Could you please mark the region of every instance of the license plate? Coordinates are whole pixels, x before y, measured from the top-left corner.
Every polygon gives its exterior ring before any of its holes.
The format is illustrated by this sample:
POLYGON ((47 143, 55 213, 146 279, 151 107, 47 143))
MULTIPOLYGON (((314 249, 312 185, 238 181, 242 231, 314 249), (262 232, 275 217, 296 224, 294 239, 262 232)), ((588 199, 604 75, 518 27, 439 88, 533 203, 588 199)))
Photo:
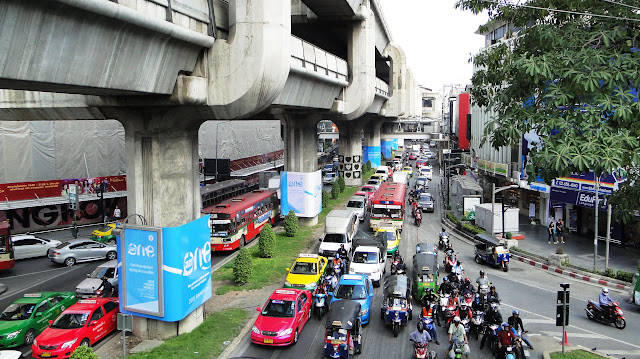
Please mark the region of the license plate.
POLYGON ((342 344, 342 341, 340 340, 333 339, 335 340, 331 340, 331 344, 342 344))
POLYGON ((265 343, 273 343, 273 339, 266 339, 265 337, 264 342, 265 343))
POLYGON ((51 353, 49 352, 43 352, 41 355, 41 357, 51 357, 51 353))

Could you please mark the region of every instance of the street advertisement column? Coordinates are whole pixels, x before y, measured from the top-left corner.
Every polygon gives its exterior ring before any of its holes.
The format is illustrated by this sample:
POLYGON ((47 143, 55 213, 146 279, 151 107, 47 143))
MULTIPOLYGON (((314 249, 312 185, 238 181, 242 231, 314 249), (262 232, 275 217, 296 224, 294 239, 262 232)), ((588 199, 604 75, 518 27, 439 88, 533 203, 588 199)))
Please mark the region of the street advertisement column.
POLYGON ((122 268, 119 280, 120 292, 120 309, 122 313, 170 322, 182 320, 211 297, 211 250, 209 236, 208 215, 181 226, 169 228, 160 228, 126 225, 122 236, 118 238, 118 247, 122 268))
POLYGON ((394 140, 381 140, 381 151, 383 158, 392 158, 392 152, 394 144, 394 140))
POLYGON ((302 172, 286 172, 282 171, 280 175, 281 179, 281 214, 286 215, 291 209, 299 217, 311 218, 316 216, 322 211, 322 182, 321 171, 311 172, 312 173, 302 172))
POLYGON ((371 163, 372 168, 376 168, 380 166, 381 164, 381 146, 363 146, 363 164, 367 162, 368 161, 372 162, 371 163))

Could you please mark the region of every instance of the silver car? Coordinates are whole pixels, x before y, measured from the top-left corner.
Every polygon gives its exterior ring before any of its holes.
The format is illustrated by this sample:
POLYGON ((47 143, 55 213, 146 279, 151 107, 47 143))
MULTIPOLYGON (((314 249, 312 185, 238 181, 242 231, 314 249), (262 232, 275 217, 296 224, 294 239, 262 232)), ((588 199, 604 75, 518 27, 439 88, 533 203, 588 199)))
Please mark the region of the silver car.
POLYGON ((99 265, 91 274, 87 274, 87 278, 77 285, 75 292, 78 298, 84 298, 91 297, 96 295, 96 290, 102 285, 102 278, 106 276, 114 289, 114 296, 117 291, 119 270, 118 261, 114 259, 99 265))
POLYGON ((41 238, 28 234, 24 234, 20 235, 15 235, 10 238, 14 249, 15 260, 37 257, 47 256, 50 248, 54 248, 62 243, 57 240, 50 240, 41 238))
POLYGON ((52 262, 63 264, 67 266, 73 266, 75 263, 105 259, 112 260, 117 258, 117 251, 115 245, 110 245, 87 239, 70 239, 65 241, 56 247, 49 250, 48 256, 52 262))
POLYGON ((429 193, 423 193, 419 195, 418 204, 418 208, 422 210, 420 211, 434 212, 434 201, 432 195, 429 193))

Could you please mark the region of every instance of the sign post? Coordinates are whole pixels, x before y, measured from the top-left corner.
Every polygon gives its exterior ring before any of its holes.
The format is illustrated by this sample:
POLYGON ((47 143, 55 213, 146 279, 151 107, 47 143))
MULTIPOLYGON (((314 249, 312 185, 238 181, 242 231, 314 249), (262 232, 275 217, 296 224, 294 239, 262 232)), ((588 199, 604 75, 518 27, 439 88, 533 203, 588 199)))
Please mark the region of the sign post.
POLYGON ((570 293, 567 289, 571 286, 568 283, 560 284, 563 290, 557 292, 557 303, 556 322, 556 326, 562 326, 562 353, 564 354, 565 350, 566 334, 566 326, 570 322, 568 321, 569 307, 569 295, 570 293))
POLYGON ((78 232, 76 220, 76 212, 79 208, 78 188, 75 184, 71 184, 68 189, 69 201, 69 207, 72 211, 72 217, 73 221, 72 234, 73 238, 78 238, 78 232))
POLYGON ((122 331, 123 353, 123 359, 126 359, 126 331, 132 331, 132 315, 128 314, 118 313, 117 316, 117 329, 122 331))

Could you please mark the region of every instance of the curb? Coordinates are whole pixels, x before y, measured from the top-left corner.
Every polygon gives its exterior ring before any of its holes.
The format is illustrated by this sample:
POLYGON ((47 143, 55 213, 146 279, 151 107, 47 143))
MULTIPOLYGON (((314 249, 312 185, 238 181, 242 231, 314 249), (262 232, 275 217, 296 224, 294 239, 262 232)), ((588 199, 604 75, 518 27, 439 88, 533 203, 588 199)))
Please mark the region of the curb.
MULTIPOLYGON (((621 290, 628 291, 631 289, 630 285, 621 284, 603 279, 604 277, 593 274, 585 275, 569 270, 560 268, 543 263, 538 262, 538 258, 531 259, 525 255, 510 253, 510 256, 519 261, 536 267, 541 269, 550 271, 576 279, 585 281, 599 285, 615 288, 621 290)), ((469 235, 457 229, 447 219, 442 219, 441 223, 448 228, 467 244, 474 244, 469 235)))
POLYGON ((521 262, 540 268, 544 270, 552 271, 556 273, 574 278, 580 280, 586 281, 600 285, 605 286, 612 287, 618 289, 625 290, 629 290, 631 286, 627 286, 620 284, 611 282, 601 279, 601 277, 594 277, 573 272, 573 271, 560 268, 541 263, 531 259, 524 257, 519 254, 510 254, 510 256, 516 259, 521 262))
POLYGON ((242 340, 251 330, 259 314, 254 314, 245 325, 238 334, 216 359, 227 359, 231 357, 231 353, 239 346, 242 340))

